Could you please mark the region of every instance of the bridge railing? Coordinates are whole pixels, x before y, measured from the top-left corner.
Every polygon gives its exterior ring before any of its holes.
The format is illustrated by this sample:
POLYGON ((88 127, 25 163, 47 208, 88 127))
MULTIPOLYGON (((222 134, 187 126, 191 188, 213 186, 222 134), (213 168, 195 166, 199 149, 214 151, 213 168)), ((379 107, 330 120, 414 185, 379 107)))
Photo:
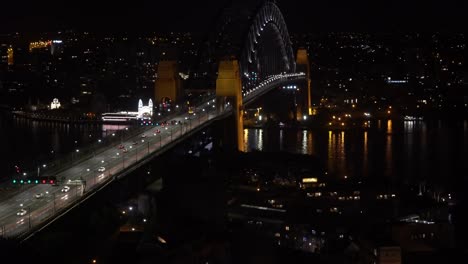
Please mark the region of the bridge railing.
MULTIPOLYGON (((95 138, 93 142, 75 149, 71 153, 59 154, 55 153, 46 158, 41 158, 35 159, 33 164, 25 165, 25 168, 29 167, 30 169, 23 170, 21 175, 13 174, 3 179, 3 187, 9 190, 3 194, 2 198, 6 199, 35 185, 33 184, 24 184, 20 188, 12 183, 12 179, 27 179, 36 176, 54 176, 72 166, 97 155, 110 148, 114 147, 120 143, 144 132, 149 127, 133 125, 135 126, 129 126, 128 129, 114 130, 110 130, 106 131, 106 135, 100 138, 95 138)), ((177 110, 171 113, 158 116, 155 120, 158 122, 171 119, 179 113, 177 110)))
MULTIPOLYGON (((93 170, 84 170, 76 174, 74 178, 84 179, 85 186, 72 186, 71 190, 67 193, 58 198, 56 194, 49 194, 48 201, 46 205, 37 210, 33 211, 29 210, 31 205, 25 204, 23 208, 28 207, 27 214, 19 217, 15 214, 3 216, 0 220, 0 236, 11 237, 25 236, 56 217, 75 204, 80 202, 100 188, 112 181, 115 177, 131 167, 142 161, 147 160, 149 156, 157 151, 161 150, 186 134, 191 133, 206 122, 219 116, 233 111, 231 105, 226 105, 223 111, 219 112, 215 105, 215 99, 213 95, 209 101, 205 101, 195 105, 197 110, 196 114, 189 116, 179 125, 165 127, 169 133, 149 135, 143 139, 134 137, 141 133, 146 133, 150 134, 151 129, 147 127, 137 127, 123 134, 112 136, 105 143, 101 145, 99 149, 95 149, 91 146, 80 156, 73 160, 71 164, 65 159, 58 167, 63 170, 102 152, 114 147, 120 141, 127 141, 132 138, 142 140, 140 144, 129 146, 134 149, 127 154, 121 154, 121 158, 110 159, 104 163, 107 171, 99 175, 93 170), (15 222, 1 222, 4 218, 17 219, 15 222)), ((160 118, 163 120, 170 120, 179 113, 173 113, 160 118)), ((35 203, 33 198, 29 203, 35 203)))
MULTIPOLYGON (((14 222, 7 223, 0 221, 0 237, 19 237, 24 238, 42 226, 70 208, 73 205, 80 202, 98 189, 112 181, 118 175, 127 169, 144 160, 151 154, 164 148, 185 135, 191 132, 208 121, 218 116, 217 109, 213 108, 214 103, 212 100, 209 105, 205 102, 197 105, 199 108, 197 113, 186 118, 181 124, 165 127, 171 133, 158 134, 150 135, 148 127, 143 127, 138 131, 149 135, 142 140, 139 136, 140 143, 131 146, 133 152, 129 152, 127 157, 122 154, 122 159, 111 159, 102 164, 108 169, 103 173, 99 175, 93 170, 85 170, 77 174, 75 178, 85 179, 84 184, 86 185, 74 186, 70 183, 76 183, 75 179, 66 184, 73 187, 67 193, 58 195, 54 193, 47 194, 43 198, 48 202, 38 210, 30 211, 34 204, 34 199, 27 204, 22 205, 26 212, 25 214, 18 216, 15 211, 9 215, 2 215, 2 218, 18 219, 14 222)), ((232 110, 228 107, 226 111, 232 110)))

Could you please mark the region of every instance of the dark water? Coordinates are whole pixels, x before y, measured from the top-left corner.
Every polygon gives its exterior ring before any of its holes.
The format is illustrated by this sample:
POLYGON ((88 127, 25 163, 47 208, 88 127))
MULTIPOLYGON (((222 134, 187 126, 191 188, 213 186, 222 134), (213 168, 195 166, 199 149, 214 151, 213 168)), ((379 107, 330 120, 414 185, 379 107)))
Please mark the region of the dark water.
POLYGON ((322 162, 330 177, 371 177, 389 182, 415 182, 424 180, 438 184, 449 185, 455 184, 456 177, 468 174, 467 168, 468 158, 468 120, 446 122, 442 121, 385 121, 379 122, 375 128, 367 131, 363 130, 332 131, 322 130, 316 130, 244 129, 244 140, 246 149, 250 151, 254 149, 266 151, 276 151, 281 150, 294 153, 309 154, 317 156, 322 162))
POLYGON ((99 139, 113 131, 124 128, 126 126, 95 125, 81 124, 80 125, 38 121, 34 121, 22 118, 14 118, 10 115, 0 112, 0 180, 11 176, 16 173, 15 165, 19 166, 22 171, 36 171, 37 166, 48 163, 53 159, 71 153, 71 152, 99 139))
MULTIPOLYGON (((399 182, 426 180, 440 184, 455 185, 455 178, 468 175, 468 120, 459 121, 381 121, 375 128, 367 130, 330 131, 326 130, 258 129, 244 129, 245 146, 248 151, 255 149, 266 151, 276 151, 281 150, 295 153, 315 155, 321 160, 330 177, 371 177, 388 181, 399 182)), ((73 151, 114 131, 124 128, 125 126, 79 125, 42 122, 12 118, 0 113, 0 178, 9 177, 16 172, 14 166, 18 164, 22 169, 33 171, 39 165, 53 158, 73 151)))

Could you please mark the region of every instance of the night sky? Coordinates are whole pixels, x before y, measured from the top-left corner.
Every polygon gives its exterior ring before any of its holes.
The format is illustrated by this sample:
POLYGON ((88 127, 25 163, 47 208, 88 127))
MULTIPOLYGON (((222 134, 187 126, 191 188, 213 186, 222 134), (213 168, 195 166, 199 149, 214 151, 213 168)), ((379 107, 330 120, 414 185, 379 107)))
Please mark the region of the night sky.
MULTIPOLYGON (((95 31, 176 31, 204 31, 209 26, 220 11, 226 0, 173 1, 147 0, 116 0, 112 1, 104 0, 83 0, 79 1, 57 0, 17 0, 13 1, 1 1, 0 32, 26 31, 30 32, 59 30, 66 28, 95 31)), ((468 31, 467 1, 446 0, 442 1, 397 0, 387 1, 370 1, 352 0, 346 1, 328 0, 324 1, 306 0, 278 0, 277 3, 282 11, 291 32, 355 31, 392 31, 396 30, 411 31, 468 31)))

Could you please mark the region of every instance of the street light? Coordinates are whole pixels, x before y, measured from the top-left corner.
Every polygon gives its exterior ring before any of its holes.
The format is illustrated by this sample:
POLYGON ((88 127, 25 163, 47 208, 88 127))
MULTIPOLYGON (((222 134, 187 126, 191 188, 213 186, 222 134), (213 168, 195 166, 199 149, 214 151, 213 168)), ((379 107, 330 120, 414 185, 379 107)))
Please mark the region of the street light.
POLYGON ((29 229, 31 229, 31 219, 30 206, 28 206, 28 214, 29 222, 28 220, 29 224, 29 229))
MULTIPOLYGON (((71 156, 72 160, 72 165, 73 163, 74 156, 73 152, 71 156)), ((79 153, 79 149, 76 149, 75 152, 78 153, 79 153)), ((76 155, 77 155, 77 154, 76 153, 76 155)))
POLYGON ((189 117, 185 117, 185 119, 189 121, 189 129, 191 129, 191 119, 189 117))
MULTIPOLYGON (((37 177, 40 177, 40 166, 38 166, 37 169, 37 177)), ((46 164, 44 164, 41 166, 45 169, 46 168, 46 164)))
POLYGON ((53 200, 54 210, 54 214, 56 211, 56 194, 54 191, 53 196, 53 200))
MULTIPOLYGON (((122 166, 123 164, 122 168, 124 168, 124 154, 121 155, 122 157, 122 166)), ((118 151, 116 154, 118 156, 120 156, 120 154, 118 151)))

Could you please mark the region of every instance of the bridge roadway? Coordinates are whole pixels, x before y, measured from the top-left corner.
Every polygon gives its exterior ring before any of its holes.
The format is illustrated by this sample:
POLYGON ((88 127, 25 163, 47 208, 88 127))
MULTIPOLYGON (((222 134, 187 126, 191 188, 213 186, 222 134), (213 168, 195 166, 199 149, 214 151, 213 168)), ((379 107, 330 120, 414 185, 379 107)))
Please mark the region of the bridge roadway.
MULTIPOLYGON (((178 124, 161 127, 151 127, 122 143, 126 152, 117 145, 109 148, 93 157, 78 163, 64 170, 57 175, 57 179, 65 178, 61 186, 54 186, 47 184, 35 185, 7 199, 0 201, 0 237, 14 237, 23 239, 33 234, 62 215, 98 190, 104 187, 117 177, 121 176, 133 168, 146 162, 156 155, 160 154, 169 148, 175 143, 180 141, 195 132, 207 126, 217 119, 221 119, 232 113, 232 108, 227 105, 222 112, 215 108, 215 98, 213 97, 195 107, 195 114, 182 113, 168 120, 176 120, 178 124), (21 209, 27 210, 23 215, 18 215, 21 209), (85 185, 76 184, 79 180, 83 180, 85 185), (105 171, 99 171, 99 167, 104 167, 105 171), (68 186, 69 190, 65 191, 64 186, 68 186), (35 194, 43 194, 38 198, 35 194), (155 132, 159 129, 160 133, 155 132)), ((257 87, 245 93, 243 101, 247 104, 263 94, 284 83, 303 78, 304 74, 294 74, 289 76, 282 75, 272 76, 257 87)))

